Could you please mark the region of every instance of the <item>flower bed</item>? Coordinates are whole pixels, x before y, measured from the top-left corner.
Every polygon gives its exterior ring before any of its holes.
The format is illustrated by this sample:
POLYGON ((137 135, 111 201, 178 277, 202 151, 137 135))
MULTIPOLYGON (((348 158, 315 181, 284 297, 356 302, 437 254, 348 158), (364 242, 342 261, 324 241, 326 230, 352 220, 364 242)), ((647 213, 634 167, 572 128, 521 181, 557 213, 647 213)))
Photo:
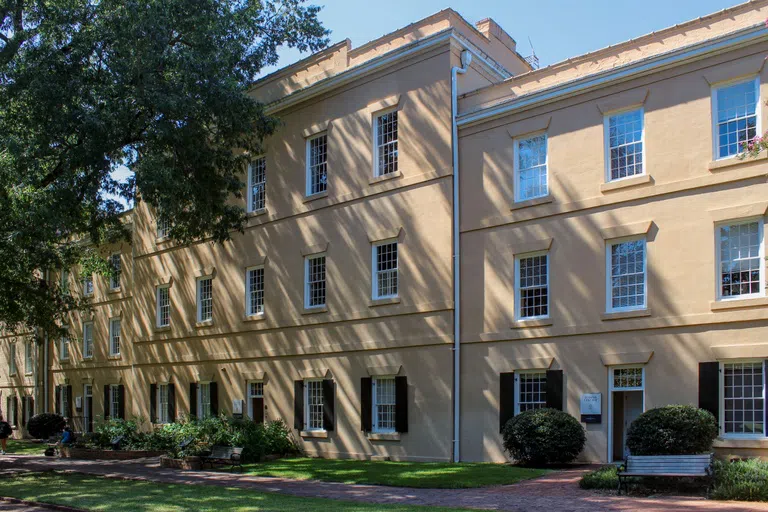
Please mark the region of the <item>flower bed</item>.
POLYGON ((144 450, 104 450, 73 447, 60 447, 60 453, 62 458, 93 460, 129 460, 143 458, 160 457, 164 452, 160 451, 144 450))

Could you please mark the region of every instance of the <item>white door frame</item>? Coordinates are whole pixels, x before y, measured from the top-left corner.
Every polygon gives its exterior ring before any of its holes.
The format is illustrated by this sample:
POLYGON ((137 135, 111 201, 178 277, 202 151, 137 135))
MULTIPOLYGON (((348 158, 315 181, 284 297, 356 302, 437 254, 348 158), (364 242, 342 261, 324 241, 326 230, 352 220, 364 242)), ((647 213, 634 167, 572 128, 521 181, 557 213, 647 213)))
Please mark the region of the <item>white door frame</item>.
POLYGON ((613 425, 614 421, 613 414, 613 395, 615 391, 638 391, 642 392, 642 412, 646 411, 646 395, 645 391, 646 379, 646 370, 645 365, 618 365, 616 366, 608 366, 608 428, 607 459, 608 463, 614 462, 613 457, 613 425), (639 387, 614 387, 614 383, 613 374, 615 369, 628 369, 630 368, 638 368, 642 370, 642 385, 639 387))

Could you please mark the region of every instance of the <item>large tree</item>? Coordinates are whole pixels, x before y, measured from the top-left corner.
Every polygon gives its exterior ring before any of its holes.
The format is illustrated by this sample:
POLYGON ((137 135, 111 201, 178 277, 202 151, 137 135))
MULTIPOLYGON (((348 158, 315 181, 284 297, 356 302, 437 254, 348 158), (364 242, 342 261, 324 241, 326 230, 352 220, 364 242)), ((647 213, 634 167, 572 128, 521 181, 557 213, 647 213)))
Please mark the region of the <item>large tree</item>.
POLYGON ((260 152, 260 142, 276 128, 276 121, 265 113, 264 106, 245 94, 264 66, 276 64, 280 45, 313 52, 327 45, 327 32, 317 18, 319 7, 307 5, 301 0, 0 0, 0 324, 16 332, 36 327, 52 332, 68 311, 86 306, 52 284, 40 280, 42 270, 84 265, 89 270, 109 271, 96 252, 88 250, 126 236, 120 219, 121 202, 144 200, 172 222, 171 237, 184 244, 205 237, 222 243, 243 226, 244 212, 226 199, 242 192, 241 176, 248 156, 260 152), (134 175, 123 184, 110 175, 119 164, 127 166, 134 175))

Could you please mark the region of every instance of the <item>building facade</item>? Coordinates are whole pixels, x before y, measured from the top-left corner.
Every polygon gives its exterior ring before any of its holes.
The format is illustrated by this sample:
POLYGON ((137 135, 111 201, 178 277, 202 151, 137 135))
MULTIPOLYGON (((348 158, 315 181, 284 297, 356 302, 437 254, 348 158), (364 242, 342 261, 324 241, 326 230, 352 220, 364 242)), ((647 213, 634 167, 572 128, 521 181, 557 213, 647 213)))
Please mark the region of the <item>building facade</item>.
POLYGON ((719 454, 768 454, 765 361, 768 357, 763 220, 768 208, 765 158, 739 159, 740 143, 761 133, 766 125, 768 1, 755 1, 535 71, 516 51, 514 40, 490 19, 472 26, 449 9, 354 49, 347 40, 260 80, 251 91, 282 123, 243 176, 246 230, 221 246, 205 240, 184 248, 167 239, 167 226, 141 201, 130 214, 132 242, 103 249, 121 270, 119 277, 86 279, 75 270, 50 273, 77 293, 93 295, 93 314, 71 316, 66 338, 4 337, 0 367, 0 408, 24 436, 24 418, 46 409, 61 412, 81 431, 108 417, 141 417, 155 425, 191 416, 242 414, 257 421, 283 419, 308 454, 329 457, 505 461, 499 426, 520 411, 545 406, 561 408, 581 419, 583 399, 599 405, 585 423, 588 438, 582 460, 607 461, 623 457, 626 427, 641 411, 671 403, 695 403, 717 414, 721 427, 719 454))

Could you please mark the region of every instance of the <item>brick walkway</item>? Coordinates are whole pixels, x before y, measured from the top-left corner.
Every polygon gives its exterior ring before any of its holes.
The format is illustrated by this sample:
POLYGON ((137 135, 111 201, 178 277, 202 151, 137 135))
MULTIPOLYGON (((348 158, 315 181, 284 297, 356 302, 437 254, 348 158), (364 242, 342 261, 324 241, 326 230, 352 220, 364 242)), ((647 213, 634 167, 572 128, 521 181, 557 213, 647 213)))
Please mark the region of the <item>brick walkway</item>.
POLYGON ((672 497, 644 498, 604 495, 581 490, 578 486, 578 481, 585 468, 554 472, 544 477, 513 485, 479 489, 421 489, 300 481, 207 471, 187 472, 160 468, 157 459, 130 461, 102 461, 64 460, 31 456, 0 456, 0 472, 59 470, 111 477, 137 479, 166 483, 215 485, 302 496, 385 504, 426 505, 494 510, 537 512, 572 511, 629 511, 642 510, 646 512, 666 511, 715 510, 723 512, 768 511, 768 504, 712 501, 693 497, 672 497))

